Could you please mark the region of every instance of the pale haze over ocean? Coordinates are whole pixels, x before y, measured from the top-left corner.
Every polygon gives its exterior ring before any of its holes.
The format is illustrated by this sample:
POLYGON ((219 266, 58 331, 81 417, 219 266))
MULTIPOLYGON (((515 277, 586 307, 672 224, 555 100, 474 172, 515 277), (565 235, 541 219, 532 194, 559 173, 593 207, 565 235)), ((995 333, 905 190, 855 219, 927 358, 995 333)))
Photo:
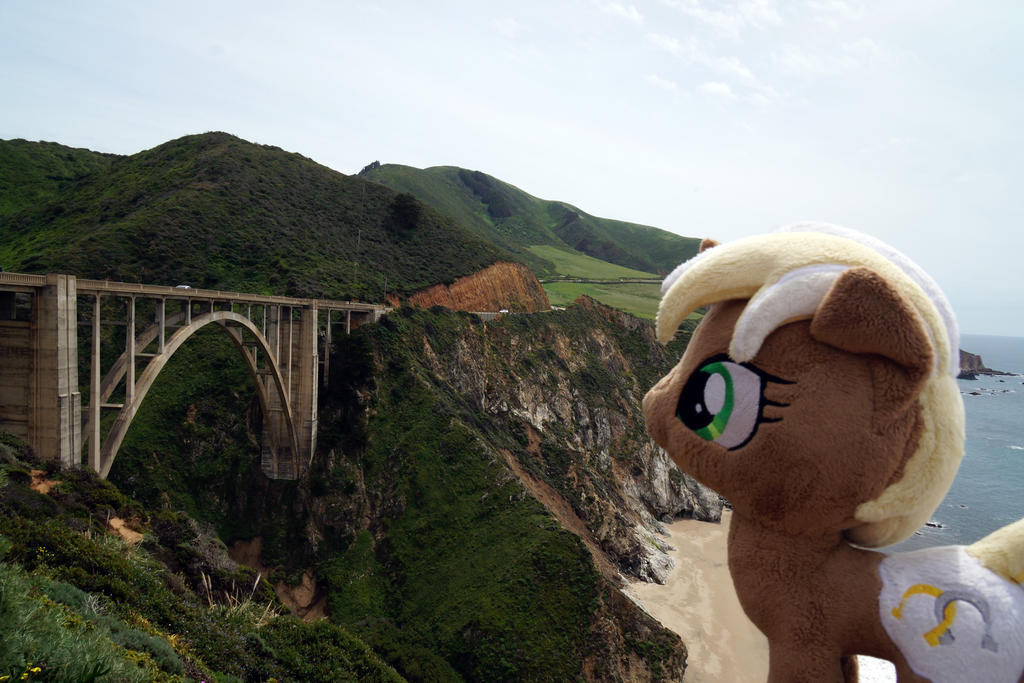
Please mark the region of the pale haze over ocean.
POLYGON ((923 528, 913 537, 896 548, 907 549, 936 545, 971 543, 1000 527, 1024 517, 1024 426, 1021 419, 1024 414, 1024 338, 972 335, 962 335, 961 348, 981 356, 986 365, 993 369, 1021 374, 1010 376, 980 376, 978 380, 958 380, 967 415, 965 455, 958 474, 947 496, 932 517, 932 522, 942 526, 923 528))

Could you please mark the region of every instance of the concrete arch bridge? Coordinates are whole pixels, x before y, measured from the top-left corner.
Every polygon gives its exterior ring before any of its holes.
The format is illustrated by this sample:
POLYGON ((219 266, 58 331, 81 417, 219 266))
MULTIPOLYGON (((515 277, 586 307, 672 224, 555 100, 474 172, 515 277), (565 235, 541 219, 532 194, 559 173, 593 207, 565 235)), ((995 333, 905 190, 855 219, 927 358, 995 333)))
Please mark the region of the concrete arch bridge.
POLYGON ((365 322, 376 322, 387 309, 379 305, 345 301, 306 299, 222 291, 81 279, 65 274, 32 275, 0 272, 0 428, 25 438, 42 458, 56 460, 64 467, 86 464, 105 478, 140 405, 172 355, 199 330, 211 325, 227 334, 242 355, 253 378, 263 412, 262 470, 270 478, 294 479, 306 469, 316 448, 318 388, 327 383, 331 336, 339 327, 346 333, 365 322), (103 369, 104 343, 112 344, 101 331, 104 326, 124 327, 123 344, 116 344, 117 359, 103 369), (79 346, 90 348, 88 401, 83 412, 79 378, 79 346), (118 411, 106 435, 100 434, 103 411, 118 411))

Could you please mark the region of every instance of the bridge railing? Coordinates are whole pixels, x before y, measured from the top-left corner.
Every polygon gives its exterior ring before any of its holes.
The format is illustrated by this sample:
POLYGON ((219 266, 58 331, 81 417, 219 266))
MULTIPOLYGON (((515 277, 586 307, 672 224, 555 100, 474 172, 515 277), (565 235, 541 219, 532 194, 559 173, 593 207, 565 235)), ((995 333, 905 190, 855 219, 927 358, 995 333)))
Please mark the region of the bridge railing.
MULTIPOLYGON (((79 294, 97 294, 130 295, 142 297, 220 301, 232 301, 240 303, 249 303, 286 306, 300 308, 315 305, 320 310, 333 309, 364 311, 384 310, 383 306, 379 304, 325 299, 313 299, 195 288, 188 286, 171 286, 143 284, 104 280, 77 279, 77 290, 79 294)), ((41 284, 45 284, 45 276, 21 276, 25 277, 42 277, 41 284)), ((1 272, 0 275, 14 275, 1 272)))
POLYGON ((46 275, 25 274, 0 271, 0 285, 6 285, 16 287, 23 287, 36 288, 46 286, 46 275))

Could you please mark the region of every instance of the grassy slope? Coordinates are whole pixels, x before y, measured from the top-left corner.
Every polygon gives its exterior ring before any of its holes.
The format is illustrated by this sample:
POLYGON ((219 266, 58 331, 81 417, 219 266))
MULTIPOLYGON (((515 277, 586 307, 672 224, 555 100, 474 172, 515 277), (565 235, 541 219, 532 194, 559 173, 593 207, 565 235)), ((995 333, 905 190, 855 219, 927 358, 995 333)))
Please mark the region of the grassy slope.
POLYGON ((529 247, 529 251, 553 263, 557 273, 562 276, 595 279, 616 279, 620 278, 637 279, 658 279, 655 274, 624 267, 564 248, 550 245, 536 245, 529 247))
POLYGON ((255 572, 234 567, 224 555, 223 547, 186 516, 164 510, 146 509, 121 494, 114 486, 81 469, 49 474, 60 481, 47 496, 30 489, 30 468, 39 466, 19 441, 0 432, 0 677, 22 680, 87 681, 261 681, 273 678, 284 681, 401 680, 366 644, 342 628, 324 621, 312 626, 280 613, 284 611, 265 582, 255 584, 255 572), (121 515, 145 535, 139 545, 130 545, 109 535, 104 528, 110 515, 121 515))
MULTIPOLYGON (((552 306, 566 306, 582 295, 589 296, 607 305, 645 319, 654 319, 661 298, 660 283, 613 283, 559 282, 547 281, 543 285, 552 306)), ((535 253, 554 263, 558 272, 567 277, 601 280, 624 279, 657 279, 656 275, 626 268, 558 247, 543 245, 529 247, 535 253)))
MULTIPOLYGON (((604 261, 647 272, 666 273, 696 252, 700 240, 683 237, 652 227, 591 216, 565 203, 538 199, 511 185, 479 172, 445 166, 422 170, 400 165, 389 164, 365 169, 361 176, 414 195, 457 220, 481 236, 518 254, 535 245, 550 245, 568 248, 604 261)), ((523 258, 539 276, 562 274, 550 262, 535 255, 523 258)))
POLYGON ((100 172, 108 167, 117 157, 49 142, 31 142, 20 139, 10 140, 0 140, 0 218, 53 198, 72 183, 93 172, 100 172))
MULTIPOLYGON (((244 414, 253 397, 245 388, 245 371, 226 343, 212 355, 184 350, 166 368, 185 387, 178 393, 155 387, 139 415, 144 426, 133 427, 110 476, 124 491, 153 506, 164 500, 214 524, 225 540, 262 536, 264 561, 283 576, 312 565, 328 589, 331 619, 359 637, 403 675, 424 680, 572 680, 591 651, 590 617, 612 588, 600 579, 579 539, 563 530, 511 475, 493 449, 523 450, 527 437, 489 415, 471 414, 462 395, 452 393, 423 366, 421 339, 427 337, 439 352, 451 355, 465 337, 483 335, 481 324, 469 315, 401 308, 381 322, 336 341, 330 387, 321 393, 319 452, 308 482, 269 482, 258 473, 258 451, 248 442, 244 414), (228 398, 209 395, 211 381, 235 386, 228 398), (316 510, 330 510, 328 519, 316 521, 316 510), (228 410, 218 410, 218 401, 231 403, 228 410), (315 548, 305 539, 311 534, 317 538, 315 548)), ((565 318, 585 330, 598 320, 578 311, 565 318)), ((631 647, 650 664, 657 661, 640 637, 631 647)), ((533 316, 534 325, 560 325, 561 317, 533 316)))
MULTIPOLYGON (((449 282, 508 255, 480 240, 435 211, 378 184, 332 171, 303 157, 272 147, 252 144, 221 132, 184 137, 128 157, 115 158, 108 166, 79 178, 51 199, 0 218, 0 265, 9 270, 32 272, 69 272, 83 276, 302 295, 381 300, 386 277, 389 291, 409 292, 439 282, 449 282)), ((38 155, 49 150, 35 147, 38 155)))

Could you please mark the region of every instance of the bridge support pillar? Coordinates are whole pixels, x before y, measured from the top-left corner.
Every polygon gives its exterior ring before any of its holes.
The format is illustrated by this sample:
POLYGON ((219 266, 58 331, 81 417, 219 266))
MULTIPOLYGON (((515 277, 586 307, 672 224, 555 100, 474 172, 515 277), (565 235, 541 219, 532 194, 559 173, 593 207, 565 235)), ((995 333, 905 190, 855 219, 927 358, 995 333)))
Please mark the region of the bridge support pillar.
POLYGON ((317 440, 319 372, 318 345, 318 318, 319 312, 315 303, 299 310, 299 317, 295 322, 293 331, 291 361, 293 365, 291 390, 293 414, 296 427, 300 453, 296 456, 302 470, 308 467, 315 452, 317 440))
POLYGON ((318 388, 317 308, 315 304, 304 308, 277 306, 270 307, 267 323, 267 338, 276 358, 284 380, 298 445, 298 453, 292 453, 285 407, 277 393, 267 388, 268 410, 264 417, 262 471, 269 477, 279 479, 294 479, 301 475, 310 462, 316 447, 318 388))
POLYGON ((29 443, 42 459, 58 460, 62 467, 79 465, 81 456, 81 397, 78 387, 77 346, 77 301, 76 280, 75 276, 51 274, 46 276, 46 285, 37 291, 33 313, 32 330, 34 352, 30 398, 29 443))
MULTIPOLYGON (((263 377, 267 396, 267 408, 263 421, 263 431, 261 461, 261 469, 268 478, 294 478, 286 413, 286 408, 277 392, 273 388, 269 377, 263 377)), ((282 355, 282 320, 284 307, 277 305, 265 307, 264 314, 264 333, 268 341, 272 358, 276 358, 283 375, 287 376, 282 355)))

